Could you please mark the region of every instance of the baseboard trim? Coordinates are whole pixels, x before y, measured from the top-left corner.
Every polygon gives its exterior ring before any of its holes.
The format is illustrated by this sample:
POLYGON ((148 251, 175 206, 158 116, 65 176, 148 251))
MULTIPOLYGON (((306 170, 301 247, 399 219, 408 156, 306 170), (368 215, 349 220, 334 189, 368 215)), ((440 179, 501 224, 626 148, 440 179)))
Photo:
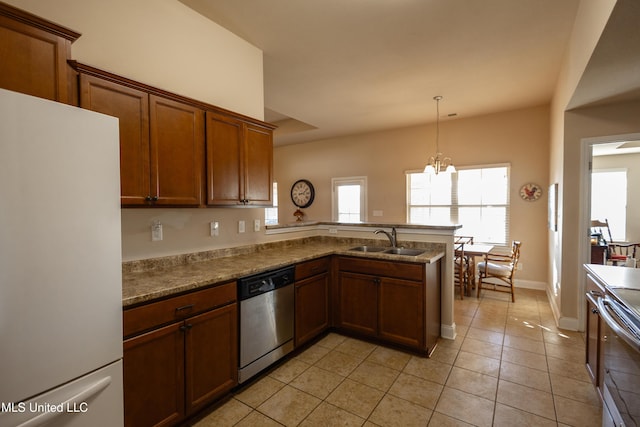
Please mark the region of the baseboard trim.
POLYGON ((516 279, 514 283, 515 287, 517 288, 521 288, 538 290, 545 291, 547 288, 547 283, 545 282, 534 281, 528 280, 520 280, 516 279))
POLYGON ((450 325, 441 324, 441 337, 447 339, 455 340, 455 339, 457 335, 456 328, 456 324, 454 323, 450 325))
POLYGON ((551 308, 556 324, 560 329, 564 329, 574 331, 582 331, 583 329, 580 325, 580 323, 576 317, 570 317, 562 316, 559 308, 556 303, 556 300, 550 292, 551 292, 549 288, 546 289, 547 299, 551 308))

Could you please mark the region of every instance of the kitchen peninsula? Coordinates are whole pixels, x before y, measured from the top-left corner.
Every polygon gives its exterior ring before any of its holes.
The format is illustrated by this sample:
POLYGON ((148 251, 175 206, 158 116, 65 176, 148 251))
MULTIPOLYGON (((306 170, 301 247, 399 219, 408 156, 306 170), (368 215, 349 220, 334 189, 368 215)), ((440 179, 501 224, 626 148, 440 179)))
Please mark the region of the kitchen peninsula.
POLYGON ((461 225, 421 225, 369 223, 363 224, 348 224, 333 222, 305 222, 266 227, 266 234, 286 234, 288 238, 273 242, 173 256, 125 262, 123 266, 123 306, 126 307, 184 292, 212 284, 323 256, 338 254, 402 261, 425 262, 434 258, 438 253, 441 258, 441 337, 455 340, 456 328, 453 318, 454 289, 453 284, 453 259, 445 255, 453 252, 454 233, 461 225), (396 226, 400 237, 398 246, 428 248, 427 252, 415 257, 373 253, 358 254, 347 249, 364 244, 388 245, 386 240, 372 239, 374 229, 389 229, 396 226))
MULTIPOLYGON (((131 425, 145 423, 175 425, 226 395, 243 380, 244 371, 238 369, 238 357, 243 351, 244 321, 266 310, 263 324, 272 326, 278 338, 285 336, 287 341, 262 356, 268 361, 247 375, 254 375, 288 353, 332 328, 345 333, 428 355, 433 351, 441 334, 441 310, 448 286, 443 283, 446 243, 400 239, 396 248, 390 248, 386 240, 357 237, 314 235, 246 246, 123 263, 123 298, 125 418, 131 425), (286 292, 277 294, 271 279, 257 281, 252 289, 241 286, 258 273, 270 274, 283 270, 289 271, 286 292), (258 300, 264 291, 266 306, 248 305, 250 301, 258 300), (256 297, 247 298, 241 289, 256 290, 256 297)), ((304 226, 308 227, 331 226, 330 234, 345 234, 345 226, 324 223, 304 226)), ((372 225, 351 226, 372 235, 372 225)), ((252 343, 266 338, 251 338, 252 343)))

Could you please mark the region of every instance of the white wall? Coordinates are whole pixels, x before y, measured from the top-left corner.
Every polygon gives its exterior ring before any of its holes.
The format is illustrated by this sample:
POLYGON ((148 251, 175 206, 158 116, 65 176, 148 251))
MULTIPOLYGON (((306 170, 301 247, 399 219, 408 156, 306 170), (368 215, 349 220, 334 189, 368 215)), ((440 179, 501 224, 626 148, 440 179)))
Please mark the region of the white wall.
POLYGON ((549 183, 559 183, 558 200, 558 231, 549 231, 549 268, 547 272, 549 286, 548 293, 552 307, 560 326, 575 329, 581 328, 578 316, 581 303, 577 274, 578 265, 576 256, 572 261, 564 259, 563 250, 576 252, 578 233, 567 233, 564 227, 576 222, 575 212, 571 215, 567 215, 566 203, 574 204, 579 197, 577 182, 569 182, 564 178, 568 175, 578 175, 579 161, 576 152, 565 152, 565 111, 569 103, 615 5, 616 0, 607 0, 597 1, 581 0, 574 24, 571 39, 564 56, 563 64, 551 105, 551 141, 549 167, 549 183), (570 270, 574 273, 566 277, 566 270, 570 270))
MULTIPOLYGON (((331 221, 331 178, 346 176, 368 176, 368 222, 393 223, 406 223, 406 191, 405 170, 423 169, 428 159, 435 151, 435 124, 371 133, 347 136, 302 144, 276 147, 274 155, 275 178, 278 182, 280 195, 279 213, 284 222, 292 222, 295 208, 289 197, 289 188, 298 179, 310 179, 316 190, 316 198, 312 206, 305 210, 308 220, 331 221), (382 211, 382 216, 374 217, 373 210, 382 211)), ((440 123, 440 147, 444 154, 452 158, 456 166, 511 163, 511 221, 510 226, 511 238, 522 241, 522 271, 518 272, 517 278, 546 285, 547 257, 547 203, 549 143, 549 106, 542 106, 475 117, 449 120, 440 123), (525 202, 519 196, 519 187, 528 182, 536 182, 544 188, 545 195, 536 202, 525 202)))

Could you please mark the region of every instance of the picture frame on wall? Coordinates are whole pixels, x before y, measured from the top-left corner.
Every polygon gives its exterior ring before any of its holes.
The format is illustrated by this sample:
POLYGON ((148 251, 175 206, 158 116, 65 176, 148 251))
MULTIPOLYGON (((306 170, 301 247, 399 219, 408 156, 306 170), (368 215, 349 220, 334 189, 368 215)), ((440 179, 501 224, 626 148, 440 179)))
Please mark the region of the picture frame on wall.
POLYGON ((554 183, 550 185, 548 193, 548 225, 550 230, 554 232, 558 230, 558 183, 554 183))

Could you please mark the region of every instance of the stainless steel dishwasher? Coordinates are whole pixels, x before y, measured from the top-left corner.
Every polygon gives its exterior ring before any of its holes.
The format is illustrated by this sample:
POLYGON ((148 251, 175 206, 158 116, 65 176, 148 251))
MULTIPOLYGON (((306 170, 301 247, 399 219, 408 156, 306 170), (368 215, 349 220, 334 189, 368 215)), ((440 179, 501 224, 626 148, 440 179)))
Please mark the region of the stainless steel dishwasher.
POLYGON ((239 383, 244 382, 293 350, 294 320, 294 286, 295 268, 291 266, 238 279, 238 295, 240 303, 240 338, 239 361, 239 383))

